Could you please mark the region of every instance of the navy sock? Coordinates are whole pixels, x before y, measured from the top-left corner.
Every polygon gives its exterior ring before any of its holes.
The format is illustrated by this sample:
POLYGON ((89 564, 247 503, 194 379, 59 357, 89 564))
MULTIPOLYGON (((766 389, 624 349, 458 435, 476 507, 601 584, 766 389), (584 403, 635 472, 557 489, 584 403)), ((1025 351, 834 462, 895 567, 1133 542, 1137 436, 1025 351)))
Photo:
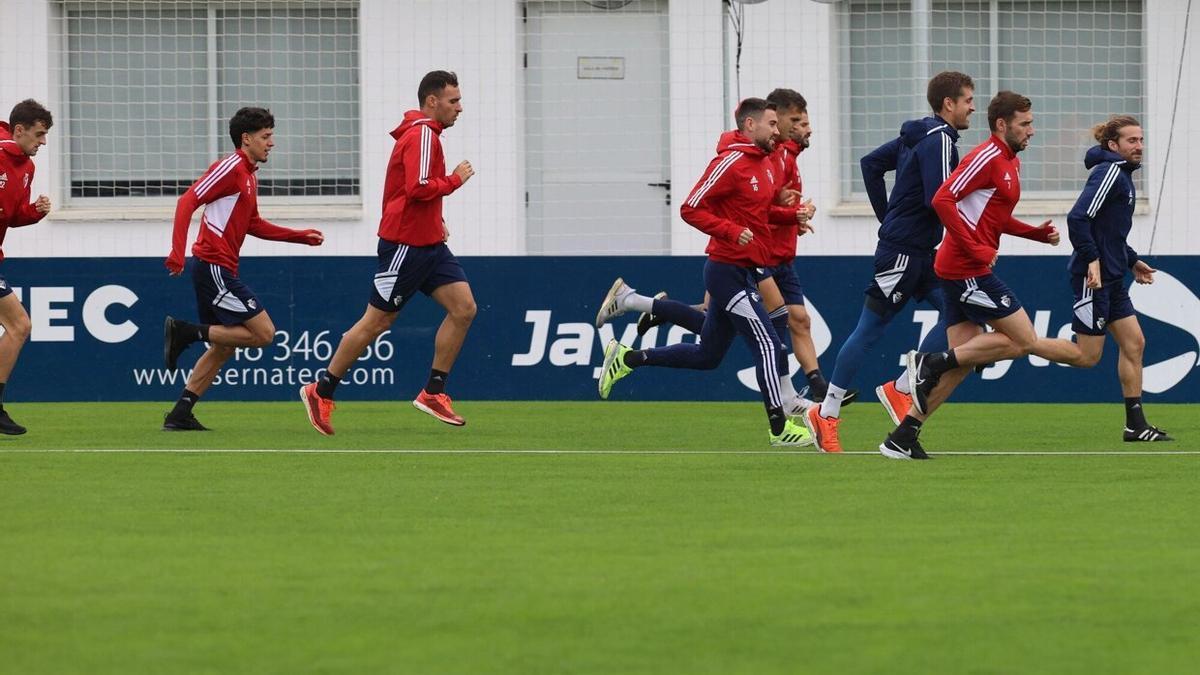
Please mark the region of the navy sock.
POLYGON ((179 320, 178 325, 183 336, 191 343, 200 341, 204 342, 208 342, 210 325, 198 324, 179 320))
POLYGON ((811 394, 808 398, 818 401, 824 399, 828 391, 828 383, 823 376, 818 368, 805 374, 809 384, 811 394))
POLYGON ((3 405, 4 391, 7 383, 0 382, 0 411, 3 411, 3 405))
POLYGON ((785 427, 786 421, 786 416, 781 408, 768 408, 767 412, 770 425, 771 433, 776 436, 782 433, 785 427))
POLYGON ((432 369, 426 385, 425 390, 428 394, 435 395, 444 393, 446 381, 448 377, 448 372, 432 369))
POLYGON ((636 368, 645 364, 647 359, 645 350, 632 350, 625 353, 623 359, 625 365, 631 368, 636 368))
POLYGON ((890 320, 864 306, 860 315, 859 321, 852 334, 848 337, 839 351, 831 379, 833 384, 843 389, 849 389, 859 369, 872 349, 882 336, 890 320))
POLYGON ((929 365, 934 375, 938 376, 958 367, 959 363, 953 349, 943 352, 938 352, 930 355, 929 360, 929 365))
POLYGON ((894 440, 901 442, 909 442, 917 440, 923 422, 908 414, 892 434, 894 440))
POLYGON ((1126 397, 1124 400, 1126 416, 1126 427, 1133 430, 1138 430, 1143 429, 1149 426, 1145 418, 1143 409, 1140 397, 1126 397))
POLYGON ((185 418, 191 415, 193 407, 199 398, 199 395, 185 388, 182 392, 172 411, 169 413, 169 417, 174 419, 185 418))
POLYGON ((678 301, 667 299, 657 299, 653 301, 651 314, 675 325, 682 327, 696 334, 700 334, 706 314, 697 310, 690 305, 678 301))
POLYGON ((324 371, 317 382, 316 393, 322 398, 333 400, 334 396, 334 392, 336 388, 341 382, 341 378, 326 371, 324 371))

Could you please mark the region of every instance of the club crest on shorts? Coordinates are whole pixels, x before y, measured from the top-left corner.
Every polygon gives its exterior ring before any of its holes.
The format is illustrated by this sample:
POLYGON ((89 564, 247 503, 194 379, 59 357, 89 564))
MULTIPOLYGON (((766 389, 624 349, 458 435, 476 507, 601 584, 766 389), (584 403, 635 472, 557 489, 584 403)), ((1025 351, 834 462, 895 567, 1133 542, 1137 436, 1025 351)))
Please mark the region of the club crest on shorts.
POLYGON ((251 309, 255 309, 256 307, 256 301, 252 298, 247 300, 246 305, 251 309))
POLYGON ((1006 294, 1000 297, 1000 303, 1006 308, 1011 306, 1012 301, 1009 295, 1006 294))
POLYGON ((897 291, 892 294, 892 300, 893 304, 898 304, 902 301, 904 296, 902 292, 897 291))
POLYGON ((1096 325, 1098 329, 1103 329, 1105 325, 1106 321, 1104 317, 1098 317, 1096 320, 1096 325))

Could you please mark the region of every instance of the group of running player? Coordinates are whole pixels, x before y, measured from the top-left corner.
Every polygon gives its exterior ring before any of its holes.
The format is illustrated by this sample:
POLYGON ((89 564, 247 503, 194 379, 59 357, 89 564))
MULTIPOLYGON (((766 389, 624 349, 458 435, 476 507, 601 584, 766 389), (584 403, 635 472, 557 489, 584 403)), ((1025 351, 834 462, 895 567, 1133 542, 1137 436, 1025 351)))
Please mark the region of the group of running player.
MULTIPOLYGON (((907 357, 907 369, 875 392, 897 426, 878 448, 888 458, 927 459, 918 439, 923 423, 974 367, 1031 354, 1071 366, 1090 367, 1100 359, 1106 333, 1112 333, 1120 349, 1119 374, 1126 405, 1125 441, 1165 441, 1171 437, 1146 422, 1140 403, 1143 337, 1123 279, 1130 269, 1137 283, 1152 283, 1154 271, 1127 244, 1135 200, 1132 172, 1141 165, 1144 138, 1138 120, 1121 115, 1097 126, 1084 163, 1092 174, 1068 218, 1076 341, 1038 337, 1015 294, 992 272, 1002 232, 1057 245, 1061 236, 1049 221, 1033 227, 1011 217, 1020 195, 1019 159, 1034 133, 1030 99, 1009 91, 998 92, 987 107, 991 136, 959 162, 956 142, 974 110, 974 83, 965 73, 943 72, 931 79, 926 93, 933 115, 903 123, 898 137, 862 158, 865 188, 881 224, 873 275, 858 324, 840 350, 829 382, 821 374, 795 261, 797 238, 813 232, 814 205, 804 198, 796 161, 812 136, 805 98, 790 89, 776 89, 765 99, 747 98, 735 110, 736 129, 720 135, 715 156, 680 209, 683 220, 710 236, 704 270, 705 302, 697 306, 639 294, 618 277, 607 293, 596 316, 597 327, 628 311, 638 311, 638 335, 666 321, 698 333, 700 341, 637 351, 612 340, 606 347, 599 382, 600 397, 607 399, 615 382, 641 366, 711 369, 719 365, 737 333, 750 345, 773 446, 816 445, 824 452, 842 452, 838 434, 841 407, 854 400, 853 377, 886 328, 910 299, 927 302, 940 312, 940 322, 907 357), (787 348, 791 347, 808 383, 799 393, 790 381, 787 348), (894 188, 887 196, 883 175, 896 172, 894 188)), ((475 314, 474 296, 461 266, 449 248, 441 202, 475 173, 465 160, 447 175, 439 136, 463 112, 457 76, 434 70, 418 86, 419 109, 408 111, 392 135, 395 141, 385 180, 376 271, 363 317, 345 332, 326 370, 299 391, 311 425, 322 434, 333 435, 334 390, 366 347, 390 327, 402 309, 418 290, 445 307, 429 378, 412 405, 449 425, 464 425, 444 387, 475 314)), ((266 108, 240 108, 228 124, 235 151, 214 163, 178 200, 167 270, 174 276, 185 272, 184 248, 193 213, 204 207, 190 265, 199 322, 165 318, 164 362, 172 371, 191 344, 207 343, 163 428, 172 431, 205 431, 192 410, 224 363, 241 347, 263 347, 274 341, 275 327, 259 299, 238 275, 239 252, 246 236, 318 246, 325 240, 318 229, 289 229, 267 222, 258 213, 256 171, 274 148, 274 118, 266 108)), ((51 211, 45 194, 30 202, 34 157, 54 122, 44 106, 27 99, 13 108, 8 123, 0 122, 0 244, 8 227, 33 224, 51 211)), ((30 318, 6 282, 0 279, 0 434, 25 433, 3 408, 4 385, 30 332, 30 318)))
POLYGON ((749 343, 770 427, 769 443, 776 446, 816 445, 823 452, 840 453, 841 407, 853 400, 852 382, 862 363, 909 300, 925 301, 939 311, 939 322, 906 357, 907 367, 896 379, 876 387, 877 397, 897 427, 879 444, 880 453, 893 459, 928 459, 918 439, 924 423, 972 369, 1031 354, 1074 367, 1092 367, 1101 357, 1106 333, 1112 332, 1120 350, 1119 375, 1126 406, 1125 441, 1169 441, 1171 436, 1146 422, 1141 403, 1143 336, 1123 279, 1131 270, 1136 283, 1152 284, 1154 271, 1128 244, 1136 193, 1131 174, 1140 166, 1145 141, 1139 122, 1130 116, 1115 116, 1091 130, 1097 143, 1086 152, 1087 184, 1067 218, 1073 252, 1069 265, 1077 341, 1039 337, 1016 295, 993 273, 1002 233, 1058 246, 1061 236, 1050 220, 1034 227, 1012 217, 1020 195, 1020 154, 1034 135, 1032 101, 1016 92, 999 91, 987 107, 990 137, 959 161, 957 142, 975 110, 973 80, 966 74, 950 71, 933 76, 926 91, 932 115, 903 123, 898 136, 861 158, 863 182, 880 225, 872 277, 858 323, 840 349, 828 384, 821 376, 803 308, 804 296, 793 265, 798 237, 813 231, 811 201, 802 200, 796 157, 812 135, 803 96, 780 88, 764 99, 746 98, 735 111, 737 130, 722 134, 713 160, 681 208, 682 219, 710 236, 704 273, 706 300, 702 308, 637 293, 618 277, 602 301, 596 320, 597 327, 627 311, 639 311, 638 332, 666 320, 698 333, 700 341, 637 351, 612 339, 606 348, 598 385, 601 398, 608 398, 614 383, 642 366, 715 369, 738 332, 749 343), (798 394, 791 382, 786 352, 789 341, 809 381, 808 397, 798 394), (896 172, 892 193, 887 195, 884 174, 896 172))

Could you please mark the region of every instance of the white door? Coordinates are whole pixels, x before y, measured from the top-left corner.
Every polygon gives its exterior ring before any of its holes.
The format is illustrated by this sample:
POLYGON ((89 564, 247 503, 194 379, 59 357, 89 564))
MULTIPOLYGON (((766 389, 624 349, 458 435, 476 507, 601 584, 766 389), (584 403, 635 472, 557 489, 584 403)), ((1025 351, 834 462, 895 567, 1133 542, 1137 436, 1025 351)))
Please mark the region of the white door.
POLYGON ((667 11, 666 0, 531 0, 525 3, 525 107, 527 212, 527 250, 534 254, 664 254, 670 252, 667 11))

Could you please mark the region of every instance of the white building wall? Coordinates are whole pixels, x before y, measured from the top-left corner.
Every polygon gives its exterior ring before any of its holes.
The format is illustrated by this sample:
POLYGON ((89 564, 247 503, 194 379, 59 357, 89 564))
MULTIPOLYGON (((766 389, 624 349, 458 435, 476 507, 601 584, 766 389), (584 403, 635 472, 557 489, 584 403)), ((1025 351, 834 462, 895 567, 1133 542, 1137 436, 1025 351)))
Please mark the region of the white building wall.
MULTIPOLYGON (((369 255, 374 248, 384 173, 392 141, 387 134, 415 103, 415 88, 422 74, 437 67, 457 71, 462 83, 465 113, 442 137, 449 166, 470 158, 478 174, 445 204, 452 245, 459 255, 521 255, 525 249, 520 2, 504 0, 361 0, 362 208, 322 208, 263 205, 264 216, 288 225, 321 227, 327 234, 327 244, 318 250, 248 239, 246 255, 369 255)), ((740 80, 741 95, 763 95, 778 85, 798 89, 809 99, 814 146, 799 160, 806 191, 818 206, 817 233, 803 242, 803 253, 859 256, 871 252, 876 224, 867 207, 838 204, 838 71, 834 6, 803 0, 773 0, 745 7, 746 29, 740 80)), ((1200 19, 1194 15, 1181 72, 1185 0, 1146 0, 1147 115, 1149 212, 1136 217, 1132 244, 1142 252, 1200 254, 1200 240, 1189 227, 1190 215, 1200 211, 1200 192, 1189 186, 1187 164, 1200 148, 1200 19), (1177 78, 1182 71, 1169 165, 1166 149, 1177 78), (1149 243, 1156 214, 1157 224, 1152 250, 1149 243)), ((677 218, 677 208, 711 157, 717 135, 729 124, 734 88, 728 77, 723 33, 728 30, 720 0, 670 0, 671 170, 673 189, 672 253, 694 255, 702 251, 704 238, 677 218)), ((171 208, 96 211, 60 210, 41 224, 8 233, 5 252, 20 257, 101 256, 164 256, 169 247, 171 208)), ((44 101, 57 113, 62 109, 55 65, 60 50, 52 42, 52 13, 49 0, 0 0, 0 24, 9 28, 10 39, 0 42, 0 62, 7 64, 0 85, 0 109, 28 96, 44 101)), ((51 131, 50 144, 39 153, 34 188, 63 205, 62 148, 51 131)), ((1029 222, 1050 217, 1063 227, 1068 204, 1027 202, 1017 213, 1029 222)), ((1065 250, 1013 239, 1004 244, 1008 253, 1065 254, 1065 250)), ((281 128, 280 152, 301 139, 289 139, 281 128)))

